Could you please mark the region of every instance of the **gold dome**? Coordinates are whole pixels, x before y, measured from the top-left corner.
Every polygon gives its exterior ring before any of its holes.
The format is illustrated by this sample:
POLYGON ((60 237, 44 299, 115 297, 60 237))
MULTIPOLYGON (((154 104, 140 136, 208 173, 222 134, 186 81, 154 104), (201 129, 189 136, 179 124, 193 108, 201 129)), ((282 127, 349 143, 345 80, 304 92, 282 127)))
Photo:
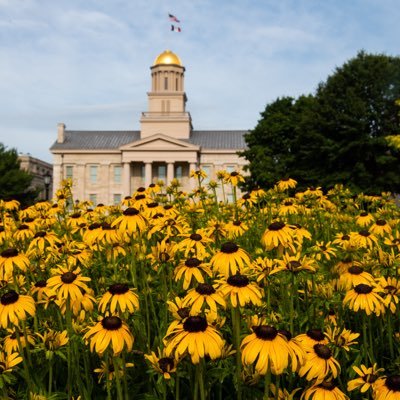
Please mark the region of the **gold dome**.
POLYGON ((181 61, 179 57, 176 54, 169 50, 166 50, 158 56, 155 60, 153 64, 153 66, 164 64, 172 64, 176 65, 183 66, 181 61))

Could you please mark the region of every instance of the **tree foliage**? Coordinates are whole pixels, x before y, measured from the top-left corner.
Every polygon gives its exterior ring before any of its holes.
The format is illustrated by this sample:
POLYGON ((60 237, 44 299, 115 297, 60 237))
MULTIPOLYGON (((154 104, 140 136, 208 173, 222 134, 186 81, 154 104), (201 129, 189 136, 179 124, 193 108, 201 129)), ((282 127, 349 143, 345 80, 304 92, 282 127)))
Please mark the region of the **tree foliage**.
POLYGON ((398 193, 400 189, 400 151, 389 143, 386 137, 397 134, 399 129, 399 117, 396 102, 400 97, 400 58, 383 55, 373 55, 362 52, 334 71, 325 82, 320 83, 314 95, 302 96, 296 99, 288 97, 280 98, 267 105, 256 127, 245 136, 248 147, 242 154, 249 162, 250 185, 268 186, 282 178, 289 176, 297 180, 301 187, 314 186, 318 185, 327 188, 337 183, 342 183, 358 191, 373 193, 390 190, 398 193))
POLYGON ((30 185, 32 181, 32 177, 28 172, 21 170, 17 152, 15 149, 7 149, 4 145, 0 143, 0 199, 7 200, 16 199, 23 205, 31 204, 37 195, 35 190, 30 189, 30 185))

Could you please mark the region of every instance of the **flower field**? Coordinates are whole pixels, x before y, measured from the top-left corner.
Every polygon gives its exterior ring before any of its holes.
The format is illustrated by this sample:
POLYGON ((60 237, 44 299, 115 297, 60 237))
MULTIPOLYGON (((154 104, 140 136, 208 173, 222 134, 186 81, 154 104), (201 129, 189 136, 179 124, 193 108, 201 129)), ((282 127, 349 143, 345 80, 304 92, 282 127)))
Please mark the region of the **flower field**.
POLYGON ((328 400, 357 399, 400 400, 399 314, 400 282, 400 211, 389 192, 378 196, 356 195, 339 184, 324 194, 319 187, 299 192, 293 179, 283 179, 270 189, 258 189, 237 198, 237 185, 243 178, 237 173, 219 172, 217 181, 206 184, 204 171, 192 171, 198 188, 189 194, 182 193, 175 179, 168 188, 161 183, 139 188, 119 205, 94 205, 71 198, 71 181, 65 181, 51 202, 41 202, 22 210, 17 201, 0 201, 0 399, 281 399, 328 400), (222 193, 232 193, 234 201, 216 200, 216 186, 222 186, 222 193))

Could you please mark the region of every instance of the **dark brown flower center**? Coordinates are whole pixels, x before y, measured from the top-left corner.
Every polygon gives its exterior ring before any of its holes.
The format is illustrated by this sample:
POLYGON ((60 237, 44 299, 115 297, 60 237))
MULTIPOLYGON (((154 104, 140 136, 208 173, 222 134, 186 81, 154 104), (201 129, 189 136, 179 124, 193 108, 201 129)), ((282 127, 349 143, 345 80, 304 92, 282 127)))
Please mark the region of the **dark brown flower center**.
POLYGON ((182 319, 187 318, 190 314, 190 309, 187 307, 182 307, 184 308, 179 308, 177 311, 177 313, 182 319))
POLYGON ((276 221, 272 223, 268 226, 268 228, 269 230, 276 231, 283 229, 285 227, 285 223, 284 223, 280 221, 276 221))
POLYGON ((233 224, 235 226, 241 226, 242 222, 240 221, 234 221, 233 224))
POLYGON ((79 212, 74 212, 74 213, 70 215, 70 218, 74 219, 79 218, 81 217, 81 213, 79 212))
POLYGON ((364 212, 360 213, 361 218, 362 217, 364 217, 368 216, 368 213, 367 212, 364 212))
POLYGON ((147 197, 143 194, 139 194, 141 195, 136 195, 135 198, 135 200, 141 200, 146 198, 147 197))
POLYGON ((221 250, 223 253, 230 254, 237 252, 239 248, 235 243, 231 242, 225 242, 227 243, 223 243, 221 247, 221 250))
POLYGON ((41 231, 37 232, 34 236, 34 238, 40 238, 38 237, 42 238, 46 236, 46 232, 44 231, 41 231))
POLYGON ((158 362, 159 368, 164 372, 168 372, 174 368, 174 359, 169 357, 162 357, 164 358, 160 358, 158 362))
POLYGON ((202 240, 202 236, 199 234, 195 233, 190 235, 190 239, 196 241, 200 241, 202 240))
POLYGON ((397 290, 398 289, 394 286, 392 285, 388 285, 383 288, 390 294, 395 294, 397 290))
POLYGON ((153 183, 152 182, 149 186, 150 188, 154 188, 156 185, 153 183))
POLYGON ((204 318, 200 316, 189 316, 185 321, 183 325, 185 331, 194 333, 195 332, 203 332, 207 329, 208 325, 207 320, 204 318))
POLYGON ((330 391, 331 391, 336 388, 336 385, 332 382, 322 382, 322 383, 318 385, 318 387, 329 390, 330 391))
POLYGON ((93 224, 89 225, 88 229, 90 230, 94 230, 100 228, 101 226, 101 224, 99 223, 91 223, 93 224))
POLYGON ((323 344, 315 344, 313 347, 316 354, 321 358, 327 360, 332 356, 332 353, 329 347, 323 344))
POLYGON ((29 226, 25 224, 21 224, 18 229, 18 230, 22 231, 20 230, 25 230, 29 229, 29 226))
POLYGON ((236 274, 231 276, 227 279, 227 283, 232 286, 237 287, 245 287, 249 284, 249 280, 246 275, 236 274))
POLYGON ((311 329, 306 332, 307 336, 316 341, 321 341, 325 339, 325 337, 323 331, 320 329, 311 329))
POLYGON ((388 223, 386 221, 382 219, 378 219, 376 222, 376 225, 380 226, 384 226, 388 223))
POLYGON ((292 271, 296 271, 297 270, 301 267, 301 263, 299 261, 295 260, 292 260, 288 262, 286 266, 288 270, 292 271))
POLYGON ((285 201, 284 204, 284 206, 292 206, 293 204, 293 202, 289 201, 285 201))
POLYGON ((128 216, 135 216, 139 214, 139 212, 136 208, 132 207, 128 207, 127 209, 123 211, 123 215, 128 216))
POLYGON ((190 258, 185 261, 185 266, 189 267, 190 268, 197 268, 201 263, 201 261, 196 258, 190 258))
POLYGON ((235 177, 239 175, 239 173, 235 171, 231 172, 230 175, 231 177, 235 177))
POLYGON ((366 237, 370 236, 370 232, 366 230, 361 230, 359 233, 360 235, 366 237))
POLYGON ((102 222, 101 224, 101 228, 104 230, 115 230, 115 228, 111 226, 112 225, 107 222, 102 222))
POLYGON ((152 202, 146 205, 148 206, 146 207, 150 208, 154 208, 158 206, 158 203, 156 202, 152 202))
POLYGON ((378 378, 378 376, 374 374, 368 374, 364 376, 363 379, 366 383, 374 383, 378 378))
POLYGON ((386 378, 385 384, 388 389, 393 391, 396 392, 400 392, 400 375, 393 375, 386 378))
POLYGON ((37 281, 34 286, 38 288, 41 288, 46 287, 47 283, 45 280, 39 280, 41 281, 37 281))
POLYGON ((355 286, 354 289, 357 294, 368 294, 372 292, 373 288, 371 286, 364 284, 359 284, 355 286))
POLYGON ((1 253, 2 258, 3 257, 6 258, 10 258, 18 256, 18 250, 14 248, 10 248, 5 250, 1 253))
POLYGON ((127 293, 129 291, 129 287, 127 284, 121 283, 117 283, 111 285, 108 290, 112 295, 123 294, 127 293))
POLYGON ((14 290, 10 290, 10 291, 2 295, 0 300, 1 304, 6 306, 7 305, 13 304, 17 302, 19 298, 19 295, 14 290))
POLYGON ((259 339, 273 341, 278 334, 278 330, 275 328, 271 326, 263 325, 259 325, 261 326, 252 327, 253 330, 256 335, 259 339))
POLYGON ((278 331, 281 335, 285 336, 288 341, 291 340, 292 336, 291 332, 285 329, 279 329, 278 331))
POLYGON ((362 267, 356 266, 352 266, 348 268, 348 272, 351 273, 349 274, 358 275, 365 271, 364 270, 362 267))
POLYGON ((74 273, 70 271, 65 273, 64 272, 61 276, 62 283, 69 284, 73 282, 74 282, 77 277, 78 276, 74 273))
POLYGON ((212 285, 204 283, 199 283, 197 287, 196 288, 196 292, 202 295, 210 295, 216 292, 212 285))
POLYGON ((122 321, 119 317, 115 316, 109 316, 111 317, 106 317, 101 321, 102 327, 108 330, 118 330, 122 325, 122 321))
POLYGON ((164 208, 165 210, 169 210, 173 208, 173 206, 171 205, 165 205, 164 208))
MULTIPOLYGON (((145 192, 146 189, 143 187, 139 187, 137 190, 137 192, 145 192)), ((153 184, 151 185, 150 186, 150 187, 154 187, 156 185, 153 184)))
POLYGON ((349 241, 350 240, 350 236, 346 234, 344 234, 343 236, 342 234, 341 240, 345 241, 349 241))

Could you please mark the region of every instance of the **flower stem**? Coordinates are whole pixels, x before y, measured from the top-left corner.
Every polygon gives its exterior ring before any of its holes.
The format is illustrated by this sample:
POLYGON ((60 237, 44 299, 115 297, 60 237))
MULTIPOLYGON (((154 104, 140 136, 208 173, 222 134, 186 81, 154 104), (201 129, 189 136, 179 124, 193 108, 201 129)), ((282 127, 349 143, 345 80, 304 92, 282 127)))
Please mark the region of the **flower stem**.
POLYGON ((241 377, 241 369, 242 365, 241 363, 240 340, 240 319, 241 321, 240 308, 238 307, 232 307, 232 315, 233 335, 233 339, 236 352, 236 379, 237 399, 239 400, 242 398, 241 377))

